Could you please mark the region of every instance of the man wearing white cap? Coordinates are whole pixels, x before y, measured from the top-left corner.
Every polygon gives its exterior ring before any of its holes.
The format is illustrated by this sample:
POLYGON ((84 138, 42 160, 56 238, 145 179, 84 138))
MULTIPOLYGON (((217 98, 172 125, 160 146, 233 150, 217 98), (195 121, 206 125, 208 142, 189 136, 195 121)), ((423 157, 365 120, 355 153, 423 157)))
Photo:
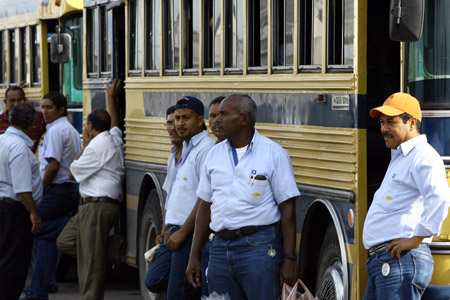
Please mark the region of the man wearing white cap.
POLYGON ((403 93, 395 93, 386 100, 383 105, 370 111, 371 117, 380 117, 381 132, 387 147, 394 150, 390 164, 380 187, 375 194, 364 224, 363 235, 364 246, 370 252, 367 263, 368 285, 363 299, 419 299, 430 281, 433 273, 433 259, 428 246, 433 236, 438 235, 447 213, 450 202, 450 190, 446 180, 445 169, 441 158, 428 142, 426 136, 420 134, 420 125, 422 114, 418 100, 410 95, 403 93))

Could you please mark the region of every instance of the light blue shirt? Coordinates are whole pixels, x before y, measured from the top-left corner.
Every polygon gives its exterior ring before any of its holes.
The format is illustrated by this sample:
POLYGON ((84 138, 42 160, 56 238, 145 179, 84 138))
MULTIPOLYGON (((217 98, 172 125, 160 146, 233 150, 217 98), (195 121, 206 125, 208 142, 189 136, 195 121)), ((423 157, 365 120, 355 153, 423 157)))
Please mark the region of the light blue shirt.
POLYGON ((177 173, 178 167, 180 165, 179 162, 176 162, 176 148, 174 145, 171 149, 171 154, 169 157, 167 164, 167 174, 162 188, 167 194, 167 198, 168 198, 174 181, 177 173))
POLYGON ((232 147, 228 140, 218 143, 208 154, 197 192, 198 197, 205 201, 212 203, 211 208, 211 219, 210 228, 216 232, 226 229, 237 229, 245 226, 266 225, 278 222, 281 218, 278 205, 287 200, 300 195, 293 172, 291 161, 289 155, 280 145, 261 135, 256 131, 246 151, 235 166, 232 147), (266 180, 258 180, 254 178, 262 175, 266 180))
MULTIPOLYGON (((447 182, 445 169, 441 157, 428 142, 425 135, 421 135, 403 143, 395 150, 387 171, 380 187, 375 194, 366 218, 363 231, 363 241, 366 249, 399 238, 409 238, 415 236, 434 236, 439 234, 443 221, 447 215, 450 202, 450 189, 447 182)), ((423 242, 431 242, 431 238, 427 238, 423 242)))
POLYGON ((203 169, 204 162, 207 154, 210 149, 214 145, 215 141, 208 136, 208 131, 204 130, 190 139, 189 145, 183 142, 182 158, 181 159, 169 194, 166 201, 166 212, 165 225, 183 225, 195 205, 197 199, 196 190, 199 184, 200 174, 203 169))
POLYGON ((38 165, 36 158, 29 148, 34 145, 29 137, 21 131, 10 125, 3 135, 0 135, 0 197, 6 197, 18 201, 20 201, 16 194, 30 192, 36 205, 39 205, 42 199, 43 188, 38 165))
POLYGON ((70 165, 81 151, 81 143, 79 134, 73 126, 69 122, 65 116, 64 116, 47 125, 47 132, 44 138, 43 145, 39 150, 40 168, 42 178, 43 178, 48 165, 49 160, 52 158, 59 162, 60 166, 56 176, 51 184, 59 184, 67 182, 71 182, 75 183, 75 180, 69 179, 70 165))

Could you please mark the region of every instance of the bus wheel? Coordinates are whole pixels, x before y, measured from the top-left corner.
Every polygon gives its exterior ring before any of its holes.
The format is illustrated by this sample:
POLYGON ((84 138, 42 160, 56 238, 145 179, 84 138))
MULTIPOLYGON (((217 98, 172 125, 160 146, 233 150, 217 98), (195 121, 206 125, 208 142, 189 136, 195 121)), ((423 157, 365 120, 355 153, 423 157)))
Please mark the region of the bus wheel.
POLYGON ((165 299, 165 295, 152 293, 147 289, 144 283, 145 275, 150 265, 144 260, 144 253, 155 245, 155 237, 161 232, 162 226, 162 216, 159 198, 156 191, 154 189, 148 194, 142 217, 140 227, 138 258, 139 275, 141 294, 145 300, 161 300, 165 299))
POLYGON ((319 257, 319 262, 317 270, 316 286, 317 287, 316 298, 322 300, 340 300, 344 298, 343 274, 343 270, 337 235, 335 227, 332 222, 328 227, 324 238, 319 257))

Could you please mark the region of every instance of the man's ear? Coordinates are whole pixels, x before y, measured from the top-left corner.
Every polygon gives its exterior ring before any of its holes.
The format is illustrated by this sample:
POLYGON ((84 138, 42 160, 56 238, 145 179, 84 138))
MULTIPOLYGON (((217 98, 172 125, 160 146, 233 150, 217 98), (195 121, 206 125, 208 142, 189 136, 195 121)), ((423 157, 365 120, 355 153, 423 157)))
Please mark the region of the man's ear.
POLYGON ((241 114, 242 121, 241 122, 242 126, 244 126, 244 127, 251 123, 250 116, 247 114, 241 114))
POLYGON ((410 130, 415 130, 417 123, 418 120, 415 118, 411 118, 410 121, 410 130))

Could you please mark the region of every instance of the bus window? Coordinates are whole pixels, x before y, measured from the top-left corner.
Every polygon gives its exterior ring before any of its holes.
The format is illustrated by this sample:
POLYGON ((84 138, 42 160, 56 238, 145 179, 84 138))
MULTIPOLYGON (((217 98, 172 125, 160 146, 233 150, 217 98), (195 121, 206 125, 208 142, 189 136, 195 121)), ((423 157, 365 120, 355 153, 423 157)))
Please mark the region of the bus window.
POLYGON ((204 59, 203 64, 205 73, 218 73, 221 65, 221 56, 220 52, 221 42, 221 0, 212 0, 210 1, 203 1, 203 23, 203 31, 204 59))
POLYGON ((69 62, 63 65, 63 87, 62 85, 63 93, 67 98, 69 106, 80 106, 83 100, 82 93, 82 59, 83 51, 82 32, 83 34, 82 25, 82 17, 75 17, 64 21, 64 32, 70 34, 72 45, 72 56, 69 62))
POLYGON ((22 46, 21 49, 21 80, 25 80, 26 81, 25 86, 28 86, 29 81, 28 76, 28 72, 30 64, 30 56, 29 31, 29 27, 25 27, 20 29, 21 32, 20 37, 22 46))
POLYGON ((237 0, 227 0, 225 3, 224 19, 225 23, 224 28, 225 26, 225 67, 229 73, 234 71, 241 73, 244 67, 244 3, 245 2, 237 0))
POLYGON ((199 56, 200 52, 199 48, 200 36, 200 26, 199 5, 199 1, 188 0, 184 0, 182 14, 183 12, 184 33, 182 36, 183 54, 182 58, 183 66, 183 73, 187 74, 194 75, 198 74, 199 64, 199 56))
POLYGON ((262 70, 264 73, 267 68, 268 48, 268 21, 267 0, 248 0, 248 25, 248 54, 247 56, 249 69, 249 73, 261 72, 262 70))
POLYGON ((168 0, 164 1, 163 10, 163 14, 164 38, 163 36, 164 44, 163 43, 164 51, 164 69, 166 75, 178 75, 179 71, 179 53, 180 41, 179 37, 180 27, 180 9, 178 0, 168 0))
POLYGON ((98 8, 88 8, 87 11, 87 18, 88 28, 91 28, 91 30, 87 31, 87 70, 90 77, 98 77, 99 67, 99 54, 100 50, 99 43, 99 25, 98 8))
POLYGON ((40 31, 40 25, 36 25, 31 27, 31 39, 32 43, 31 52, 32 50, 31 61, 32 71, 31 76, 32 86, 40 86, 41 82, 41 67, 40 46, 41 42, 40 31))
POLYGON ((107 11, 103 5, 97 9, 99 9, 101 23, 100 42, 101 46, 100 50, 101 62, 101 67, 100 71, 102 76, 110 77, 111 72, 112 68, 112 37, 113 33, 112 31, 113 27, 112 20, 112 10, 107 11))
POLYGON ((273 1, 273 66, 287 66, 292 67, 294 58, 293 54, 294 48, 294 11, 295 13, 294 4, 294 0, 283 0, 279 1, 273 1))
POLYGON ((18 77, 19 55, 19 34, 18 29, 14 29, 16 30, 9 30, 10 36, 10 45, 9 43, 10 51, 10 74, 10 83, 17 83, 19 82, 18 77))
POLYGON ((417 97, 423 104, 422 108, 430 109, 441 108, 447 109, 450 97, 450 40, 448 37, 448 28, 450 28, 450 21, 449 17, 450 11, 450 5, 449 1, 444 1, 425 1, 424 27, 422 36, 420 40, 416 42, 410 43, 409 56, 408 86, 409 92, 417 97))
POLYGON ((145 17, 146 35, 145 34, 146 42, 146 75, 159 75, 160 65, 160 49, 161 45, 160 40, 160 0, 146 0, 145 3, 146 19, 145 17))
POLYGON ((328 51, 327 55, 328 63, 328 68, 332 70, 335 69, 342 69, 342 65, 353 65, 353 0, 328 0, 328 23, 327 45, 328 51))
POLYGON ((129 44, 129 65, 130 75, 141 75, 142 70, 143 50, 143 38, 142 34, 143 26, 143 21, 141 12, 142 10, 142 0, 134 0, 129 2, 129 9, 128 13, 129 19, 129 44))
POLYGON ((6 86, 7 78, 7 31, 0 31, 0 86, 6 86))
POLYGON ((313 69, 320 70, 322 61, 322 43, 323 29, 322 0, 300 0, 300 9, 299 22, 300 30, 299 61, 301 70, 309 70, 313 69))

